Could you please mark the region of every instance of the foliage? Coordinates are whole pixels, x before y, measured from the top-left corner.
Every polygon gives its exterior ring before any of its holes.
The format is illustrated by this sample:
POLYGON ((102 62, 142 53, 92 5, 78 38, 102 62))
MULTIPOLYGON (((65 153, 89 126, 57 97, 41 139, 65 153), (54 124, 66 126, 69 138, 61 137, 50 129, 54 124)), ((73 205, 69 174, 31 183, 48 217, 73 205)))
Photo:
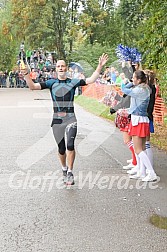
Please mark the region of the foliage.
POLYGON ((164 98, 167 97, 167 78, 166 74, 167 70, 167 15, 166 11, 167 7, 167 2, 163 1, 153 0, 155 1, 148 0, 144 0, 142 7, 142 13, 145 13, 145 17, 138 28, 140 34, 144 34, 138 42, 138 46, 139 45, 144 56, 143 58, 143 62, 146 68, 152 69, 156 71, 158 79, 159 79, 161 87, 161 92, 164 98))
POLYGON ((103 47, 98 43, 93 44, 95 45, 87 44, 80 44, 76 43, 74 46, 74 50, 69 56, 69 61, 79 61, 83 66, 87 75, 91 75, 89 74, 96 68, 98 61, 99 57, 102 53, 106 53, 109 55, 109 59, 110 58, 108 63, 109 65, 116 60, 115 49, 115 48, 112 49, 108 46, 103 46, 103 47), (76 51, 75 49, 76 46, 76 51))
POLYGON ((16 61, 16 43, 14 29, 12 29, 10 21, 11 21, 10 17, 11 11, 11 5, 7 1, 3 1, 3 8, 0 9, 0 17, 1 15, 0 22, 0 49, 1 47, 0 54, 0 70, 4 70, 3 71, 12 69, 16 61))
POLYGON ((112 44, 113 44, 113 38, 112 38, 111 37, 112 32, 114 34, 115 29, 114 18, 114 1, 100 1, 97 0, 93 1, 85 1, 84 4, 84 8, 83 12, 80 16, 79 21, 79 23, 82 28, 84 34, 87 38, 88 42, 93 45, 95 42, 99 42, 103 45, 107 44, 111 44, 111 39, 112 39, 112 44))
POLYGON ((120 29, 119 29, 121 37, 120 41, 121 43, 130 47, 136 47, 136 42, 140 39, 141 35, 141 34, 137 32, 137 29, 141 22, 144 18, 144 16, 141 12, 141 6, 142 0, 121 0, 120 3, 120 4, 116 11, 117 19, 120 23, 120 29))
POLYGON ((94 68, 100 54, 104 52, 108 52, 111 59, 109 64, 116 59, 115 50, 118 44, 122 44, 131 47, 136 47, 142 54, 142 65, 147 68, 151 68, 155 70, 160 81, 161 88, 161 92, 164 98, 167 96, 167 78, 166 74, 167 70, 167 1, 151 0, 120 0, 120 5, 115 5, 115 0, 61 0, 57 1, 53 0, 1 0, 0 13, 0 44, 1 48, 0 55, 0 69, 11 68, 15 61, 18 53, 20 43, 24 40, 26 47, 33 49, 43 48, 57 53, 57 58, 63 58, 72 61, 77 61, 82 60, 87 62, 94 68))
POLYGON ((37 0, 39 1, 34 0, 28 1, 23 0, 15 1, 17 0, 12 0, 13 6, 13 10, 12 15, 13 19, 12 22, 17 26, 17 34, 21 40, 25 41, 26 44, 31 45, 31 48, 44 48, 44 49, 48 48, 51 50, 57 50, 57 57, 62 58, 66 58, 65 51, 65 42, 64 38, 67 33, 67 25, 70 18, 69 9, 70 1, 62 1, 64 0, 59 1, 49 0, 51 1, 43 0, 37 0), (19 15, 17 14, 19 9, 19 15), (20 25, 18 26, 16 24, 20 25))

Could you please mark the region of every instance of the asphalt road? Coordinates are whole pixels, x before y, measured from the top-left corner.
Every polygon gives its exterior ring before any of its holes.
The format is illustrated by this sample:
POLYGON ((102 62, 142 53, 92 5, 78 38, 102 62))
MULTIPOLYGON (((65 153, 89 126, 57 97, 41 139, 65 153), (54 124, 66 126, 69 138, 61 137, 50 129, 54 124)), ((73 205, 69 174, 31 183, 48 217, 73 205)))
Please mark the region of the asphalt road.
POLYGON ((57 150, 50 127, 52 112, 52 106, 49 91, 31 91, 27 89, 0 89, 0 182, 1 217, 0 222, 0 252, 7 252, 125 252, 167 252, 167 231, 155 227, 148 221, 153 212, 167 217, 167 154, 154 148, 154 163, 155 169, 160 178, 160 182, 147 184, 129 179, 127 173, 122 170, 122 166, 130 156, 129 150, 124 146, 121 133, 111 123, 92 115, 76 105, 76 112, 78 120, 78 133, 76 141, 76 160, 74 168, 75 182, 74 187, 65 187, 62 182, 60 166, 57 156, 57 150))

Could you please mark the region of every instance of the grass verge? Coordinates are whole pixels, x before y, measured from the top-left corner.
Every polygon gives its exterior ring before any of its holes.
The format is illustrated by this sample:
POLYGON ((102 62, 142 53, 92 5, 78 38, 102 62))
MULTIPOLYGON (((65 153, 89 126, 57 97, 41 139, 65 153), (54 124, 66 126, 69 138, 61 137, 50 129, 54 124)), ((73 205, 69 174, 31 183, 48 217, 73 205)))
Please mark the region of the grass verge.
POLYGON ((154 225, 156 227, 157 227, 161 229, 166 229, 167 231, 167 217, 163 217, 155 214, 151 216, 150 219, 150 223, 154 225))
POLYGON ((76 103, 81 106, 86 110, 96 115, 109 120, 114 121, 115 116, 110 114, 109 109, 109 107, 99 102, 95 99, 87 97, 80 95, 75 97, 75 103, 76 103))
POLYGON ((167 151, 167 139, 166 141, 167 135, 167 124, 165 124, 162 126, 156 125, 155 123, 155 133, 153 134, 151 134, 151 143, 155 146, 162 150, 167 151))

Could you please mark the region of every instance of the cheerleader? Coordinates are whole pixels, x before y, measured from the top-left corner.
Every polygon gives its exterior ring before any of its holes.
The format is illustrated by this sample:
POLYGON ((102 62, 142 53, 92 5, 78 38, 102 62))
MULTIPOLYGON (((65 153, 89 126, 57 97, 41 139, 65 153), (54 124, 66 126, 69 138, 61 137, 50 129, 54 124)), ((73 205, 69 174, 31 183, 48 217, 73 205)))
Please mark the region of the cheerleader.
POLYGON ((129 127, 129 135, 132 136, 132 139, 137 159, 137 163, 143 163, 143 165, 147 168, 142 172, 141 174, 140 169, 139 169, 137 173, 137 177, 142 179, 142 181, 144 181, 148 182, 157 180, 157 176, 149 159, 146 153, 145 146, 146 142, 146 138, 150 135, 149 122, 148 114, 147 111, 150 98, 150 90, 148 85, 147 84, 147 78, 146 74, 142 71, 138 70, 133 73, 133 83, 130 85, 122 85, 122 92, 123 92, 128 95, 131 96, 131 100, 130 105, 129 114, 131 114, 131 121, 129 127), (146 174, 146 170, 147 169, 147 176, 146 174))
MULTIPOLYGON (((132 156, 132 159, 128 160, 127 161, 128 165, 124 165, 123 168, 124 170, 128 170, 132 168, 134 168, 136 169, 137 162, 136 157, 133 146, 132 138, 131 137, 128 133, 128 129, 130 120, 128 120, 129 118, 123 118, 124 122, 122 125, 120 122, 118 127, 117 122, 116 125, 120 130, 123 134, 123 138, 124 142, 127 146, 131 152, 132 156)), ((119 103, 112 108, 110 108, 110 113, 112 114, 116 112, 117 112, 115 123, 117 120, 117 117, 123 109, 123 111, 127 111, 125 110, 128 109, 130 105, 130 96, 125 95, 120 99, 119 103)), ((135 171, 134 175, 136 173, 135 171)), ((123 116, 125 117, 125 115, 123 116)), ((123 113, 124 115, 124 112, 123 113)))

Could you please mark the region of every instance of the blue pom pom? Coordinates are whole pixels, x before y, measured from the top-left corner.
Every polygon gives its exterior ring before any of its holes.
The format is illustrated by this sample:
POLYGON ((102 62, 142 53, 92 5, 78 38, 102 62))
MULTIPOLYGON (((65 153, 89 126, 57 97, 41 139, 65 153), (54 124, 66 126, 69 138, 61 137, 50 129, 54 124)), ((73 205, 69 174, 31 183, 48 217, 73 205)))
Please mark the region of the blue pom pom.
POLYGON ((138 50, 137 48, 131 48, 127 46, 125 46, 121 44, 119 44, 116 49, 115 52, 116 50, 116 54, 119 60, 122 61, 130 61, 134 63, 136 62, 140 62, 141 60, 141 54, 138 50))

